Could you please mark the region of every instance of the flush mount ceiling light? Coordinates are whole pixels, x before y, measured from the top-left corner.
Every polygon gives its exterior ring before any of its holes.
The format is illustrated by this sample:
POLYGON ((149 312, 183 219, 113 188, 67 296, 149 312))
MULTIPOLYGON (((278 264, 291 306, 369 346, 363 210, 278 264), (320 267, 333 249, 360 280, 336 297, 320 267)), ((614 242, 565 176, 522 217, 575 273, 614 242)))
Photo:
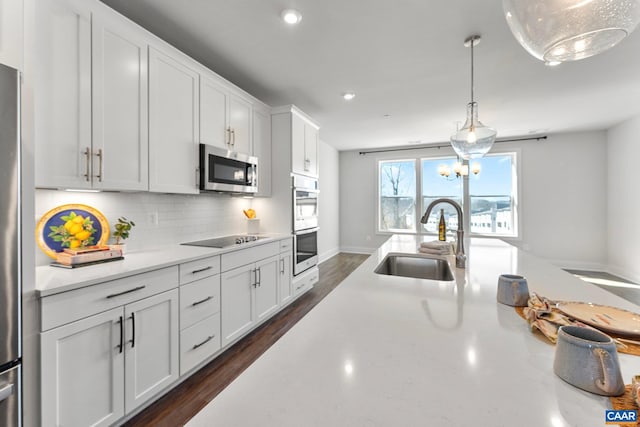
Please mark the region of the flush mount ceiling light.
POLYGON ((294 9, 287 9, 282 11, 281 16, 284 21, 288 24, 293 25, 297 24, 301 21, 302 17, 300 12, 294 9))
POLYGON ((474 46, 478 44, 481 38, 479 35, 474 35, 467 38, 464 43, 465 47, 470 47, 471 53, 471 100, 467 106, 467 118, 462 128, 452 135, 450 141, 454 150, 459 157, 465 160, 472 158, 479 158, 485 155, 491 148, 496 138, 497 133, 495 129, 486 126, 478 120, 478 105, 474 100, 474 59, 473 54, 474 50, 474 46))
POLYGON ((355 98, 355 93, 351 92, 347 92, 342 95, 344 100, 350 101, 351 100, 355 98))
POLYGON ((503 0, 503 8, 509 27, 520 44, 533 56, 550 65, 556 65, 561 62, 572 61, 589 57, 610 49, 632 32, 640 21, 640 2, 632 0, 503 0))

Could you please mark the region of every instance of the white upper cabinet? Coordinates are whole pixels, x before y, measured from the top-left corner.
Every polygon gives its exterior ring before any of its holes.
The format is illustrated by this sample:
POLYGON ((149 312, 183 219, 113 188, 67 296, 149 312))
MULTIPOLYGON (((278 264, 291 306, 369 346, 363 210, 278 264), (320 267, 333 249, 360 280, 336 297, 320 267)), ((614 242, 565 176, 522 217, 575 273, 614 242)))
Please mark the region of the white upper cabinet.
POLYGON ((251 119, 252 109, 251 102, 245 100, 235 95, 231 94, 229 98, 229 126, 231 134, 231 142, 233 151, 244 153, 252 153, 251 140, 251 119))
POLYGON ((291 119, 291 171, 295 173, 317 177, 318 175, 318 141, 319 127, 312 122, 301 112, 292 106, 290 115, 291 119))
POLYGON ((205 76, 201 74, 200 79, 200 141, 201 143, 228 149, 230 145, 229 140, 230 136, 227 123, 227 106, 228 96, 221 86, 205 76))
POLYGON ((5 0, 0 2, 0 63, 4 64, 17 69, 23 69, 23 12, 24 4, 23 0, 5 0))
POLYGON ((92 23, 93 93, 93 137, 92 142, 93 152, 94 188, 126 190, 148 190, 148 80, 147 43, 138 28, 116 15, 102 13, 95 15, 92 23))
POLYGON ((150 70, 149 83, 149 190, 170 193, 198 193, 197 182, 198 150, 198 101, 199 97, 198 84, 199 74, 183 62, 150 47, 149 56, 149 66, 150 70))
POLYGON ((250 101, 244 99, 216 81, 216 77, 201 73, 200 80, 200 142, 229 150, 248 154, 252 153, 251 140, 251 123, 252 105, 250 101))
POLYGON ((303 170, 306 174, 317 177, 318 175, 318 128, 307 122, 304 123, 304 163, 303 170))
POLYGON ((37 187, 52 188, 92 188, 91 173, 91 14, 88 3, 80 0, 41 0, 35 8, 34 32, 35 44, 33 85, 34 89, 35 183, 37 187))
POLYGON ((252 131, 253 153, 258 159, 258 192, 255 196, 264 197, 270 197, 272 192, 271 186, 272 162, 271 125, 270 108, 254 104, 252 114, 252 131))
POLYGON ((147 94, 147 45, 138 27, 106 8, 90 10, 91 2, 72 0, 43 0, 36 9, 35 38, 36 42, 34 94, 36 186, 47 188, 67 188, 115 190, 144 190, 148 189, 147 94))

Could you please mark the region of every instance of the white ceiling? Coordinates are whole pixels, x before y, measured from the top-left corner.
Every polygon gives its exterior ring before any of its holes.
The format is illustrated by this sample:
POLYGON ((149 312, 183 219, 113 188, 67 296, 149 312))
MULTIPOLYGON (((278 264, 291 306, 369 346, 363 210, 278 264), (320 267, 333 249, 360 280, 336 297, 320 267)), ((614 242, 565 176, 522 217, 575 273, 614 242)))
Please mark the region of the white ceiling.
POLYGON ((464 39, 471 34, 482 34, 482 41, 475 51, 476 99, 479 103, 480 121, 497 129, 499 138, 532 134, 604 129, 640 113, 640 29, 610 51, 594 57, 552 68, 531 57, 514 39, 505 21, 500 0, 450 0, 444 1, 398 0, 101 0, 271 106, 295 104, 319 122, 323 140, 340 150, 402 145, 417 141, 426 143, 447 141, 457 122, 464 122, 470 87, 470 51, 463 46, 464 39), (303 18, 299 26, 289 27, 280 20, 280 11, 291 6, 301 11, 303 18), (340 96, 348 90, 358 95, 348 103, 340 96))

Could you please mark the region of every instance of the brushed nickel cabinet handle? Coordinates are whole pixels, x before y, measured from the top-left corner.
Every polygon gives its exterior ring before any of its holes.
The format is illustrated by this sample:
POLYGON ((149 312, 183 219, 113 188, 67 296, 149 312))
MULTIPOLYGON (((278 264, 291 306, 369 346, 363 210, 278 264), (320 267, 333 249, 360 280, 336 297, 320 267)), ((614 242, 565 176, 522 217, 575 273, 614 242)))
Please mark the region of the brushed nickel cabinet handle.
POLYGON ((91 175, 90 169, 91 157, 91 152, 89 148, 90 147, 87 147, 84 152, 86 163, 86 168, 84 176, 86 181, 90 183, 91 175))
POLYGON ((235 130, 233 129, 231 129, 232 141, 231 145, 234 146, 235 146, 235 130))
POLYGON ((102 182, 103 174, 103 153, 102 149, 98 149, 96 156, 97 156, 99 160, 99 164, 98 175, 95 176, 97 177, 99 182, 102 182))

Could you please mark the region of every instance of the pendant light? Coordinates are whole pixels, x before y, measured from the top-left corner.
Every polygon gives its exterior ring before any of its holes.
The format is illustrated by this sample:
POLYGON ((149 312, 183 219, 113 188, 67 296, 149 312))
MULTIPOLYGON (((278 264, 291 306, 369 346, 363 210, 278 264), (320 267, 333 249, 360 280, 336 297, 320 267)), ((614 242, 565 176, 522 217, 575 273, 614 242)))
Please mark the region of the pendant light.
POLYGON ((634 30, 640 21, 640 2, 635 0, 503 0, 503 8, 508 25, 518 42, 533 56, 543 61, 548 65, 556 65, 562 62, 578 60, 598 54, 609 49, 617 44, 634 30))
POLYGON ((490 150, 496 138, 496 130, 481 123, 478 119, 478 105, 474 100, 474 46, 478 44, 481 38, 479 35, 474 35, 467 38, 464 43, 465 47, 470 47, 471 51, 471 101, 467 106, 467 117, 463 127, 450 137, 451 145, 458 156, 465 160, 482 157, 490 150))

